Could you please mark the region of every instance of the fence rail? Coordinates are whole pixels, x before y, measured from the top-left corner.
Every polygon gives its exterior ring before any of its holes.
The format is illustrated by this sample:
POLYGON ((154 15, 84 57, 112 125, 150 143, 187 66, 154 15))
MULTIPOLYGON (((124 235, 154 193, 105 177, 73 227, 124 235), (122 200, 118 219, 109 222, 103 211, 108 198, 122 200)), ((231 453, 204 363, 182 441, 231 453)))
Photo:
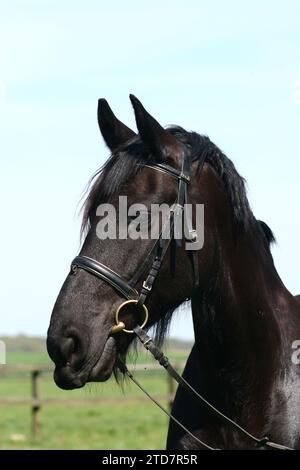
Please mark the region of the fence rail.
MULTIPOLYGON (((42 398, 41 395, 40 383, 43 373, 53 371, 52 367, 48 365, 33 366, 21 365, 5 366, 3 377, 9 377, 10 372, 26 372, 30 373, 31 383, 31 398, 23 399, 0 399, 0 405, 10 406, 13 405, 29 405, 31 408, 31 430, 33 438, 37 438, 40 436, 41 422, 41 414, 42 406, 47 405, 63 405, 67 404, 73 406, 84 404, 115 404, 118 399, 109 397, 95 397, 70 399, 66 398, 42 398)), ((172 377, 165 373, 165 375, 168 385, 168 391, 167 395, 154 395, 157 400, 167 400, 170 409, 172 405, 176 388, 176 383, 172 377)), ((137 371, 160 371, 164 372, 159 364, 136 364, 127 366, 132 370, 137 371)), ((127 402, 141 402, 149 399, 145 396, 124 397, 127 402)), ((174 365, 177 370, 183 369, 185 362, 179 362, 174 365)))

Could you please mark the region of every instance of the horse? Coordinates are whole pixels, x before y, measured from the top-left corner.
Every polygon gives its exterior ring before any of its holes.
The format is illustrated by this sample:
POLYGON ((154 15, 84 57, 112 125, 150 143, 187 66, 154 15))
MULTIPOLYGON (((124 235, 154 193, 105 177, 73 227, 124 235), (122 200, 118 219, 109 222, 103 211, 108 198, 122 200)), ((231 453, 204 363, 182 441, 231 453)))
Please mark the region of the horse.
MULTIPOLYGON (((101 133, 111 153, 108 160, 95 176, 84 206, 82 230, 85 237, 78 259, 74 261, 54 305, 47 337, 48 354, 55 364, 54 380, 60 388, 69 389, 82 387, 88 382, 100 382, 109 379, 113 373, 120 379, 119 358, 125 360, 127 352, 136 339, 137 325, 155 328, 155 342, 163 343, 173 311, 189 298, 191 304, 195 341, 183 373, 183 378, 215 407, 256 436, 265 436, 285 446, 300 450, 300 367, 292 362, 292 343, 300 337, 300 303, 284 286, 275 268, 270 248, 274 236, 268 226, 255 218, 248 201, 244 181, 229 158, 207 137, 178 126, 163 128, 135 96, 130 95, 135 115, 138 133, 134 132, 116 117, 105 99, 98 100, 98 120, 101 133), (157 255, 153 240, 118 236, 102 240, 96 233, 100 218, 96 208, 109 203, 118 211, 119 195, 126 195, 129 204, 142 203, 148 208, 154 203, 172 205, 181 193, 194 209, 198 203, 204 205, 204 245, 189 253, 183 240, 167 244, 154 276, 152 269, 157 255), (152 273, 151 283, 142 279, 149 268, 152 273), (123 301, 138 292, 139 300, 123 301)), ((255 443, 191 397, 183 387, 178 386, 171 413, 185 428, 170 420, 166 449, 201 449, 200 439, 215 449, 255 449, 255 443)), ((196 222, 192 212, 192 226, 196 222)))

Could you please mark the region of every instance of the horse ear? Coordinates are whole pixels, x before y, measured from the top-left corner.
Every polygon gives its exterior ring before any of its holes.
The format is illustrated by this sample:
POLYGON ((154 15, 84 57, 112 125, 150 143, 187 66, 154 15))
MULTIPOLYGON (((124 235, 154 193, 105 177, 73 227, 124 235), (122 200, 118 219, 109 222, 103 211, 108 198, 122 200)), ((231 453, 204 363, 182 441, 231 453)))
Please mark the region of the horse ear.
POLYGON ((162 127, 145 109, 139 100, 135 96, 131 94, 130 99, 134 109, 137 126, 142 140, 148 147, 153 155, 157 160, 164 161, 168 159, 173 160, 182 155, 182 144, 171 134, 162 127))
POLYGON ((97 112, 98 120, 99 127, 104 140, 111 151, 113 151, 122 144, 128 141, 128 140, 137 134, 129 128, 124 124, 116 118, 108 103, 105 99, 99 99, 98 104, 98 108, 97 112))

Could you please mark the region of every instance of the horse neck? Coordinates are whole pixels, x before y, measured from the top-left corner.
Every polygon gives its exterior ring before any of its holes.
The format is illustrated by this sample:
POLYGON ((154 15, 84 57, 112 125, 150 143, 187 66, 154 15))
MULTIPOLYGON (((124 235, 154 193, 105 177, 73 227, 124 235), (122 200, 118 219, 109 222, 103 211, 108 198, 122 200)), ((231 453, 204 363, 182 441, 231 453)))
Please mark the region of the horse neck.
MULTIPOLYGON (((222 391, 218 399, 225 399, 226 393, 232 403, 242 396, 245 401, 245 394, 255 400, 255 396, 261 396, 262 392, 259 384, 263 384, 266 397, 276 376, 284 373, 285 362, 290 361, 290 341, 291 331, 287 328, 283 329, 284 317, 288 312, 288 306, 292 296, 286 290, 277 273, 270 253, 257 222, 253 218, 253 230, 248 232, 233 226, 232 217, 226 217, 227 225, 222 222, 214 227, 214 240, 207 240, 208 252, 199 255, 201 271, 201 260, 209 266, 203 276, 201 286, 192 299, 195 339, 195 347, 198 354, 199 370, 209 393, 222 391)), ((223 215, 228 211, 228 207, 223 207, 223 215)), ((208 215, 208 224, 211 219, 208 215)))

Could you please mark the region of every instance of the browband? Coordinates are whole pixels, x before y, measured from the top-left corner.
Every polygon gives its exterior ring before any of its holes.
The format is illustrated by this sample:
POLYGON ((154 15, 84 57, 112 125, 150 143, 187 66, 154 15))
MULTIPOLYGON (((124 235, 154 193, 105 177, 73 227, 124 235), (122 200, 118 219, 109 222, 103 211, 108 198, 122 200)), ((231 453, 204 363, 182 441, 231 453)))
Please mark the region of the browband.
POLYGON ((151 168, 161 172, 164 173, 168 174, 178 180, 183 180, 188 183, 190 182, 190 176, 185 173, 185 171, 180 171, 175 168, 163 163, 156 163, 154 164, 144 164, 143 167, 151 168))

